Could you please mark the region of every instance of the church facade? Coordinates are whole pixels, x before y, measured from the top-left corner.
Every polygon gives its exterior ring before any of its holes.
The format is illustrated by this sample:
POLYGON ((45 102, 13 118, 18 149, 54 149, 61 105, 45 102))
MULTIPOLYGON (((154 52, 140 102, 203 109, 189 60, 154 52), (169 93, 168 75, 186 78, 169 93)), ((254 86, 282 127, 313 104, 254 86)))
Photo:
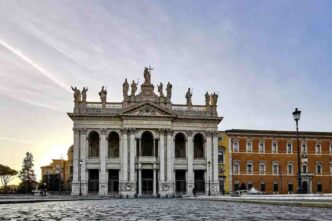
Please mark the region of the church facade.
POLYGON ((192 94, 189 88, 185 96, 187 104, 173 104, 171 100, 172 96, 172 84, 168 82, 164 94, 163 83, 158 84, 158 96, 154 91, 154 86, 151 82, 151 68, 144 68, 144 83, 140 85, 140 92, 137 94, 138 84, 134 81, 129 85, 127 78, 123 84, 123 102, 107 102, 107 90, 103 87, 99 93, 100 97, 100 102, 87 102, 87 87, 81 91, 76 88, 72 88, 74 92, 74 111, 68 114, 73 121, 74 138, 72 195, 86 195, 90 193, 97 193, 101 195, 120 195, 124 197, 138 197, 146 195, 165 197, 171 197, 178 195, 207 194, 215 195, 219 194, 218 143, 218 124, 222 121, 217 112, 218 94, 205 94, 205 105, 193 105, 191 100, 192 94))

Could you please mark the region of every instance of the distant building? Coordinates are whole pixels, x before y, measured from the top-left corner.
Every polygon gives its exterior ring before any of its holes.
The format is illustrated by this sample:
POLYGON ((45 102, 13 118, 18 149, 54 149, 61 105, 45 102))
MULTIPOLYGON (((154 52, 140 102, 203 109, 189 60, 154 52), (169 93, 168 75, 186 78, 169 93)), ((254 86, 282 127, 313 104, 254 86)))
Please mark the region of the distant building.
MULTIPOLYGON (((297 193, 298 181, 297 176, 298 172, 296 132, 290 131, 249 130, 242 130, 234 129, 225 131, 229 141, 228 150, 230 166, 231 170, 228 171, 229 177, 229 187, 230 191, 235 191, 243 189, 248 190, 253 187, 262 192, 267 193, 297 193)), ((302 188, 308 193, 327 193, 332 192, 332 133, 328 132, 299 132, 300 144, 300 148, 302 188)))
POLYGON ((72 160, 73 146, 71 146, 68 150, 67 154, 68 160, 60 159, 52 159, 52 163, 50 165, 42 166, 41 169, 41 173, 42 179, 45 175, 47 176, 48 175, 61 174, 61 180, 63 181, 65 190, 70 190, 71 188, 72 174, 73 167, 72 169, 72 160))

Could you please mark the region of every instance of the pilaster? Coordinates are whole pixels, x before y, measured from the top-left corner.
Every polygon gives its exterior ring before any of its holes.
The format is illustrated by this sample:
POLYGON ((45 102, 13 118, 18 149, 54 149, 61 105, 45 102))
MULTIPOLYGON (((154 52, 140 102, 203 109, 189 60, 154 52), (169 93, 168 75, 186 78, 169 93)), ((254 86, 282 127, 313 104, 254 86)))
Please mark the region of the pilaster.
POLYGON ((187 131, 187 144, 186 142, 187 150, 187 188, 187 195, 191 195, 193 194, 192 191, 194 187, 194 179, 193 162, 193 139, 192 135, 193 135, 192 131, 187 131))
POLYGON ((106 138, 107 130, 103 128, 100 131, 100 154, 99 158, 100 162, 99 179, 99 195, 107 195, 108 191, 108 187, 106 177, 106 156, 107 142, 106 138))
POLYGON ((79 129, 75 128, 73 128, 74 138, 73 157, 73 174, 72 191, 71 195, 79 195, 79 166, 80 168, 79 161, 79 157, 80 139, 80 134, 79 129))

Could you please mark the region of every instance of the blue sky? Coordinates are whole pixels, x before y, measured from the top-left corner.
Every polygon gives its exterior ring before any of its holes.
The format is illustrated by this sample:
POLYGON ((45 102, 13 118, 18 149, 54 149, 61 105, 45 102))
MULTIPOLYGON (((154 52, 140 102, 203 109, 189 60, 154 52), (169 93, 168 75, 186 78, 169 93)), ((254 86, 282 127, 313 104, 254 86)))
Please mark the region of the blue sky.
POLYGON ((152 73, 153 84, 173 82, 173 103, 185 103, 185 93, 188 87, 193 88, 193 104, 203 104, 205 91, 219 93, 218 112, 225 118, 218 128, 222 130, 235 128, 260 129, 293 130, 295 125, 291 115, 296 106, 303 111, 299 129, 314 131, 332 131, 332 61, 332 1, 153 1, 144 1, 0 1, 0 8, 0 147, 1 151, 0 162, 18 169, 26 151, 31 151, 35 156, 36 172, 41 165, 48 164, 52 158, 65 157, 67 149, 72 143, 72 123, 65 113, 73 110, 73 97, 69 86, 89 87, 88 100, 99 100, 98 93, 102 85, 107 86, 109 101, 122 101, 122 84, 125 78, 142 82, 144 66, 151 65, 154 69, 152 73))

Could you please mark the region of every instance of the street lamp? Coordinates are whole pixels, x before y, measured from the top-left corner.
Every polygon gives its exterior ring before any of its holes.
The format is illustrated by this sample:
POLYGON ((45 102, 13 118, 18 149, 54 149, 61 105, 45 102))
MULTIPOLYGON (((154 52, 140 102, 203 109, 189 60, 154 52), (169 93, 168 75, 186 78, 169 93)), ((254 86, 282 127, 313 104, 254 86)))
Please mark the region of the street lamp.
POLYGON ((209 184, 208 188, 209 186, 208 191, 208 195, 211 196, 210 185, 210 166, 211 162, 209 160, 208 162, 208 186, 209 184))
POLYGON ((80 179, 79 180, 80 182, 79 185, 80 183, 79 188, 79 195, 82 196, 81 183, 81 170, 82 160, 79 161, 80 167, 80 176, 79 174, 80 179))
POLYGON ((301 173, 301 168, 300 155, 299 138, 298 126, 298 122, 300 119, 301 111, 297 110, 299 109, 297 107, 293 113, 292 112, 295 122, 296 120, 296 128, 297 144, 297 153, 298 169, 298 193, 302 193, 303 192, 302 190, 301 173))

